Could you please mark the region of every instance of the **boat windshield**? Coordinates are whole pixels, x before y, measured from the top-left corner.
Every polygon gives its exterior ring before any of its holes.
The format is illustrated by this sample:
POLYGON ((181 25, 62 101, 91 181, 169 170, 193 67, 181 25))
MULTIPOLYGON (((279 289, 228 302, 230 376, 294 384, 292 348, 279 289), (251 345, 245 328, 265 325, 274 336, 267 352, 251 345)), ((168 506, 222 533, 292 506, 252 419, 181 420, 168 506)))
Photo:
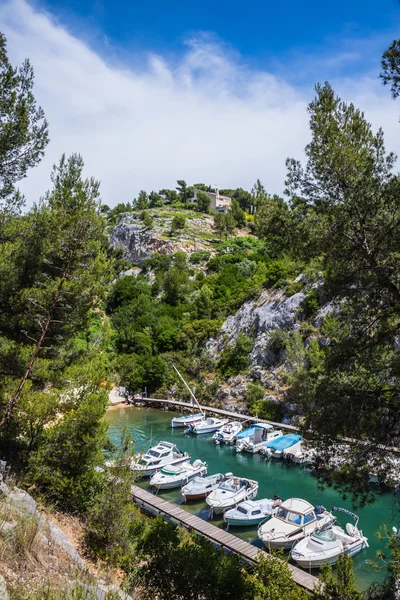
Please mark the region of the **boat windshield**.
POLYGON ((298 513, 290 511, 288 511, 282 508, 280 508, 276 516, 281 519, 292 524, 300 525, 302 524, 303 516, 298 513))
POLYGON ((247 510, 245 508, 238 506, 237 509, 237 511, 243 514, 246 514, 247 516, 247 510))
POLYGON ((151 449, 146 453, 149 455, 157 458, 161 456, 160 455, 161 453, 151 449))
POLYGON ((332 529, 328 529, 322 529, 314 531, 313 536, 314 537, 315 537, 319 540, 328 542, 337 540, 336 539, 336 537, 332 529))
POLYGON ((219 488, 224 490, 231 491, 236 491, 238 488, 238 486, 228 481, 229 482, 224 482, 220 484, 219 488))

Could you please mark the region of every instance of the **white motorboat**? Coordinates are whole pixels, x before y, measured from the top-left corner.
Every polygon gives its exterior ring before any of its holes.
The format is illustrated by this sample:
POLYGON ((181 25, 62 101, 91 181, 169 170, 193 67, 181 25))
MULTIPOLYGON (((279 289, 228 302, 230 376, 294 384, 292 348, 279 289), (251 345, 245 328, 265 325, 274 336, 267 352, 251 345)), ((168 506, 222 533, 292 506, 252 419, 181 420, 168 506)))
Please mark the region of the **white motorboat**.
POLYGON ((202 421, 189 426, 187 432, 196 434, 197 435, 210 433, 214 433, 227 423, 228 419, 221 419, 212 417, 208 417, 202 421))
POLYGON ((344 530, 340 525, 329 523, 323 527, 314 531, 311 535, 299 541, 293 548, 291 552, 292 559, 302 567, 307 569, 320 567, 327 563, 332 565, 336 563, 338 557, 346 552, 350 557, 358 553, 368 546, 368 540, 357 527, 359 518, 353 513, 345 509, 333 507, 332 512, 339 511, 343 512, 354 518, 356 524, 347 523, 344 530))
POLYGON ((234 442, 238 433, 242 432, 243 426, 240 421, 230 421, 223 426, 214 434, 213 438, 216 444, 218 445, 222 443, 230 444, 234 442))
POLYGON ((285 459, 296 464, 305 464, 309 465, 312 464, 316 456, 316 450, 308 446, 304 440, 303 440, 296 444, 290 448, 284 450, 282 454, 284 459, 285 459))
POLYGON ((259 525, 260 523, 276 513, 282 503, 282 499, 276 495, 273 499, 247 500, 238 504, 235 508, 229 510, 224 513, 224 520, 227 522, 228 526, 250 526, 259 525))
POLYGON ((333 520, 333 515, 321 506, 315 507, 308 502, 304 500, 296 498, 290 498, 281 505, 276 514, 268 521, 260 526, 258 530, 258 535, 266 547, 271 550, 284 549, 291 549, 297 542, 333 520))
POLYGON ((299 434, 294 433, 282 435, 264 444, 260 450, 260 453, 265 455, 268 458, 274 457, 275 458, 281 458, 284 452, 296 446, 303 437, 299 434))
POLYGON ((178 427, 186 427, 197 424, 201 423, 206 418, 205 413, 196 413, 192 414, 173 418, 171 422, 171 427, 175 428, 178 427))
POLYGON ((236 435, 236 452, 246 451, 252 453, 256 453, 268 442, 283 435, 282 429, 275 429, 272 425, 265 423, 258 423, 236 435))
POLYGON ((212 513, 219 514, 238 505, 241 502, 245 500, 253 500, 257 495, 259 486, 258 482, 250 479, 237 477, 234 476, 228 480, 223 482, 206 498, 206 502, 211 508, 212 513))
POLYGON ((157 445, 151 448, 143 455, 139 455, 131 461, 131 469, 133 470, 142 476, 147 477, 152 475, 159 470, 165 465, 170 465, 179 464, 190 460, 190 455, 186 452, 181 452, 175 444, 161 440, 157 445))
POLYGON ((184 498, 185 502, 189 500, 201 499, 206 497, 219 486, 221 482, 226 480, 233 476, 231 472, 225 475, 218 473, 216 474, 205 477, 198 476, 182 487, 181 494, 184 498))
POLYGON ((158 490, 171 489, 182 486, 195 477, 205 475, 207 474, 207 464, 197 458, 193 464, 186 462, 176 465, 167 465, 151 477, 150 481, 150 485, 158 490))

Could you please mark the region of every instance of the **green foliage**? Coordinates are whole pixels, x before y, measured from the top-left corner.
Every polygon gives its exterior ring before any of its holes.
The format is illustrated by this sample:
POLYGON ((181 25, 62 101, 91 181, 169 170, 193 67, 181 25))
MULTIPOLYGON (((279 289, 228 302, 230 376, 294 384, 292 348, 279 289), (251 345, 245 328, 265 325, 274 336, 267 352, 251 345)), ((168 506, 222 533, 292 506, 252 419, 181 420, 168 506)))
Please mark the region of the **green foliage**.
POLYGON ((286 295, 289 297, 303 290, 303 285, 301 281, 298 282, 294 282, 288 285, 286 289, 286 295))
POLYGON ((204 192, 200 190, 200 191, 197 192, 196 198, 197 210, 200 212, 204 213, 208 213, 210 208, 211 200, 209 196, 204 192))
POLYGON ((87 384, 79 390, 71 390, 68 396, 63 399, 64 414, 42 432, 39 447, 30 454, 28 479, 47 499, 60 509, 75 512, 85 511, 94 503, 104 484, 104 475, 95 468, 103 463, 102 448, 106 442, 107 425, 102 419, 108 400, 107 392, 91 384, 87 384))
POLYGON ((234 345, 230 345, 226 344, 220 358, 218 365, 218 369, 223 376, 228 377, 239 373, 245 370, 249 363, 249 355, 253 347, 253 343, 249 337, 240 332, 234 345))
POLYGON ((12 67, 7 56, 5 36, 0 33, 0 84, 1 94, 0 109, 1 115, 0 138, 0 206, 4 211, 3 218, 10 212, 18 211, 22 203, 22 198, 13 185, 25 177, 29 169, 37 165, 41 160, 44 154, 44 150, 48 142, 48 125, 42 109, 37 106, 33 91, 34 73, 29 61, 25 60, 18 70, 12 67))
POLYGON ((149 195, 149 208, 153 208, 162 207, 164 204, 164 200, 162 196, 154 191, 151 191, 149 195))
POLYGON ((206 250, 201 250, 199 251, 193 252, 190 257, 190 261, 194 264, 196 264, 205 263, 209 261, 211 254, 211 252, 206 250))
POLYGON ((87 551, 94 558, 100 558, 115 566, 128 568, 134 554, 134 535, 140 515, 131 498, 131 487, 134 482, 134 474, 130 467, 131 460, 134 453, 129 436, 125 435, 121 441, 121 448, 112 460, 112 465, 109 469, 104 485, 94 504, 89 508, 85 528, 84 535, 87 551))
POLYGON ((383 54, 381 64, 382 70, 380 77, 384 85, 390 85, 391 96, 394 99, 398 97, 400 93, 400 40, 394 40, 388 48, 383 54))
POLYGON ((143 190, 141 190, 138 195, 137 199, 134 200, 133 204, 133 208, 136 210, 141 210, 141 211, 145 210, 150 207, 149 206, 149 199, 147 193, 143 190))
POLYGON ((264 556, 260 554, 258 563, 254 573, 251 578, 253 588, 251 597, 255 600, 307 600, 310 596, 295 583, 290 572, 288 565, 283 560, 273 556, 264 556))
POLYGON ((143 585, 145 597, 173 600, 197 600, 202 597, 206 600, 238 600, 246 597, 249 589, 246 576, 237 557, 221 552, 204 538, 189 534, 184 530, 157 517, 147 525, 138 543, 138 550, 141 561, 132 573, 132 582, 143 585))
POLYGON ((243 277, 247 279, 251 279, 254 274, 255 271, 257 266, 257 263, 246 258, 244 260, 239 263, 237 269, 238 269, 238 273, 243 277))
POLYGON ((186 219, 182 216, 175 215, 172 220, 171 226, 171 230, 174 231, 181 230, 185 228, 186 219))
POLYGON ((220 238, 225 237, 226 240, 234 231, 236 227, 236 223, 231 211, 225 213, 217 212, 214 215, 214 226, 215 230, 220 237, 220 238))
POLYGON ((268 263, 267 267, 266 276, 264 281, 264 285, 266 288, 283 286, 287 281, 290 278, 295 274, 296 270, 295 263, 286 257, 274 260, 268 263))
POLYGON ((268 346, 274 353, 278 353, 285 349, 288 341, 288 332, 282 329, 274 329, 269 333, 268 338, 268 346))
POLYGON ((141 214, 141 219, 142 219, 144 224, 147 228, 151 229, 153 225, 153 220, 151 216, 147 211, 143 211, 141 214))
POLYGON ((232 215, 235 221, 237 227, 242 227, 245 225, 246 221, 245 217, 245 213, 240 206, 239 202, 237 200, 233 199, 232 198, 231 211, 232 215))
POLYGON ((322 568, 320 578, 323 584, 312 596, 312 600, 362 600, 362 595, 357 589, 355 584, 352 560, 346 553, 339 556, 336 565, 336 576, 333 575, 332 568, 328 563, 322 568))
POLYGON ((301 306, 306 319, 313 315, 317 312, 320 306, 319 296, 316 290, 312 289, 306 296, 303 301, 301 306))
POLYGON ((188 187, 186 182, 183 180, 178 180, 176 189, 178 192, 178 197, 180 201, 184 204, 192 197, 194 192, 193 187, 188 187))

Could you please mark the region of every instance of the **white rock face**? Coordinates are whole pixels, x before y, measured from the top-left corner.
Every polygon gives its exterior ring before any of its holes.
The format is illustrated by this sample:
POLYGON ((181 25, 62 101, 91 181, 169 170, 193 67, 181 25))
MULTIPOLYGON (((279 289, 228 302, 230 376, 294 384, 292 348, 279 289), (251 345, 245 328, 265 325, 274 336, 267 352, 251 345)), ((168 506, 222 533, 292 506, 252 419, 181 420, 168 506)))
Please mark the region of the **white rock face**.
POLYGON ((262 293, 258 300, 246 302, 233 316, 229 316, 222 326, 221 335, 208 341, 207 348, 213 357, 217 358, 226 343, 234 344, 240 332, 256 339, 250 357, 252 367, 270 367, 276 363, 282 358, 281 353, 277 353, 269 346, 272 330, 291 330, 295 328, 298 309, 306 296, 302 291, 286 299, 281 291, 267 291, 262 293))

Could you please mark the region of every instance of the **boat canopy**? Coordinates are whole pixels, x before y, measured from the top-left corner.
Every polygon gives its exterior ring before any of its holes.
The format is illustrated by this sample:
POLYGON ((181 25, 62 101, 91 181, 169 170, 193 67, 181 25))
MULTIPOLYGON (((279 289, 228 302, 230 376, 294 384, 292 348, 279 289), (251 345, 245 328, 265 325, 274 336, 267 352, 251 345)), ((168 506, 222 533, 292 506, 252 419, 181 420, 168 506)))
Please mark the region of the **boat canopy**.
POLYGON ((302 436, 299 434, 286 434, 275 439, 265 444, 265 447, 273 449, 277 451, 282 451, 289 448, 302 439, 302 436))
POLYGON ((265 423, 258 423, 260 424, 255 424, 251 427, 243 431, 236 436, 238 438, 244 438, 253 435, 253 434, 257 429, 261 429, 268 430, 273 429, 273 426, 269 424, 265 423))

